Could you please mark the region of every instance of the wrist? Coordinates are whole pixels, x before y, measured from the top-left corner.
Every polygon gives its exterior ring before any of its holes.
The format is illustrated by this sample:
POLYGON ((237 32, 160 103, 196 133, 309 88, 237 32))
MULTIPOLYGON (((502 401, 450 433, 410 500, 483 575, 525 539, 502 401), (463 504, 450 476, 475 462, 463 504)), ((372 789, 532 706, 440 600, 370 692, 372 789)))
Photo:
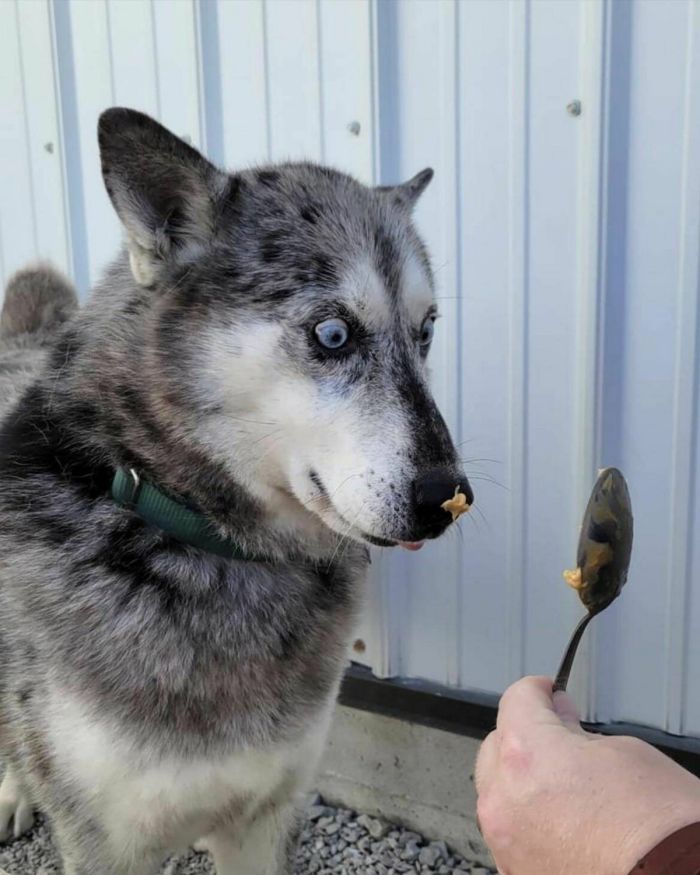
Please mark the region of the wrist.
POLYGON ((621 856, 619 870, 620 875, 629 875, 640 861, 667 838, 683 828, 700 821, 700 798, 696 799, 680 799, 673 802, 659 802, 658 808, 639 821, 632 827, 620 846, 621 856))

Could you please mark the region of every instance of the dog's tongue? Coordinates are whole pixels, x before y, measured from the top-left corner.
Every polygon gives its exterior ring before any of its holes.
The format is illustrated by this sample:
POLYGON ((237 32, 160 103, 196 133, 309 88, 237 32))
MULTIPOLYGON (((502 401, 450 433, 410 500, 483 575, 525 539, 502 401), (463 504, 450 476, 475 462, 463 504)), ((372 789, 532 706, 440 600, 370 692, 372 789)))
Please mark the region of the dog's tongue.
POLYGON ((412 542, 399 541, 398 544, 405 549, 412 551, 416 551, 421 549, 424 545, 424 541, 412 542))

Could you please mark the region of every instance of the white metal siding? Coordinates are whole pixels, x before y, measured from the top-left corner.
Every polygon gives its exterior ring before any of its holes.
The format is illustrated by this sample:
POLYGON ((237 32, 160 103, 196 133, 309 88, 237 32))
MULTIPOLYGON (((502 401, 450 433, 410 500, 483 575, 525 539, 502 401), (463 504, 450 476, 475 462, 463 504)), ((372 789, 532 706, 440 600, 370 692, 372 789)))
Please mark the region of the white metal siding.
POLYGON ((636 509, 637 534, 631 580, 623 598, 592 627, 574 689, 591 717, 634 721, 700 737, 700 501, 697 346, 700 233, 700 7, 695 0, 616 2, 609 0, 203 0, 23 0, 0 3, 0 271, 4 277, 34 255, 48 256, 72 273, 84 293, 116 250, 119 229, 100 180, 94 123, 102 108, 117 103, 146 110, 227 166, 302 156, 335 164, 369 182, 395 182, 431 164, 437 176, 419 205, 416 218, 434 253, 442 315, 432 359, 436 394, 473 477, 478 507, 451 535, 417 555, 377 554, 370 608, 364 625, 365 659, 377 673, 423 677, 468 689, 499 690, 524 672, 553 672, 580 608, 560 580, 561 570, 572 563, 580 513, 597 466, 617 463, 628 476, 636 509), (574 98, 583 102, 580 118, 565 111, 574 98))

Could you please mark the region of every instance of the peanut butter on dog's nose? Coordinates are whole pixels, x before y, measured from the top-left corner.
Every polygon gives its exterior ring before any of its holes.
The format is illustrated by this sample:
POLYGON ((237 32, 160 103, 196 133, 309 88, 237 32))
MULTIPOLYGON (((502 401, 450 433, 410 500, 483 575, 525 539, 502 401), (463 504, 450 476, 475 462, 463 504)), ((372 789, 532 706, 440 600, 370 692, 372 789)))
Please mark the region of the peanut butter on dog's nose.
POLYGON ((457 520, 462 514, 468 512, 471 506, 467 502, 467 498, 460 490, 460 486, 457 486, 453 497, 447 500, 441 504, 441 508, 447 512, 451 513, 453 521, 457 520))

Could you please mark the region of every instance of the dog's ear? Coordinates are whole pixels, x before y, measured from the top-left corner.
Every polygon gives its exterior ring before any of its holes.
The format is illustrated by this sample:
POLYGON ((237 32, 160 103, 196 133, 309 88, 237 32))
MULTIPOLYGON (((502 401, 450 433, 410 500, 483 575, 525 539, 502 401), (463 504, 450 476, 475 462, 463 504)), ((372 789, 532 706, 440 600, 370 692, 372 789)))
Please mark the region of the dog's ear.
POLYGON ((155 282, 162 266, 170 259, 186 260, 202 248, 214 232, 215 202, 226 186, 227 177, 197 151, 147 115, 130 109, 112 108, 101 114, 98 125, 98 136, 103 176, 108 194, 125 229, 132 271, 138 284, 149 286, 155 282))
POLYGON ((376 189, 391 198, 396 205, 405 209, 410 212, 414 207, 419 198, 434 176, 434 172, 432 168, 426 168, 404 183, 394 186, 380 186, 376 189))

